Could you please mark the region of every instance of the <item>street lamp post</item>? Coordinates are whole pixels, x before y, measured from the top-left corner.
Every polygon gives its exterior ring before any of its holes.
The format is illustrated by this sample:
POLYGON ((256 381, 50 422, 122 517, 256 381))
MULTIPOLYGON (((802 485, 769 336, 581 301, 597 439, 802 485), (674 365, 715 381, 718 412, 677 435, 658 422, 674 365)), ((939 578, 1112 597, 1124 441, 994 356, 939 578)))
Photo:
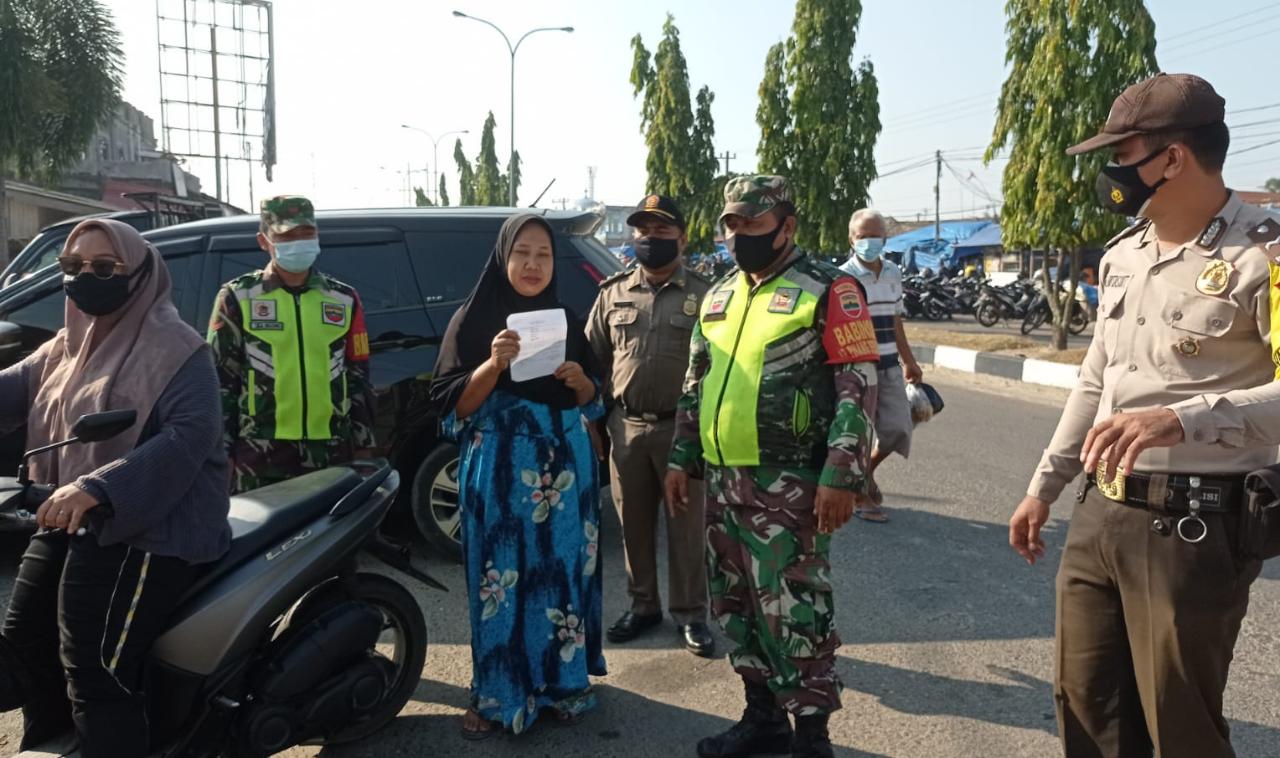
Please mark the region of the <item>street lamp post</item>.
POLYGON ((515 151, 514 131, 515 57, 521 43, 532 34, 544 31, 559 31, 571 33, 575 30, 571 26, 561 27, 543 27, 532 29, 521 36, 513 46, 508 37, 498 26, 489 21, 454 10, 453 16, 473 20, 489 26, 498 32, 502 37, 508 48, 511 60, 510 73, 510 138, 509 168, 510 175, 509 188, 509 203, 513 208, 516 204, 516 191, 514 179, 514 161, 515 151))
POLYGON ((434 177, 430 176, 428 178, 434 188, 436 205, 439 206, 440 200, 438 186, 439 175, 438 160, 438 143, 446 137, 455 134, 469 134, 469 130, 456 130, 443 133, 439 138, 433 137, 430 133, 423 129, 402 123, 401 128, 422 133, 433 143, 433 159, 432 166, 435 173, 434 177))

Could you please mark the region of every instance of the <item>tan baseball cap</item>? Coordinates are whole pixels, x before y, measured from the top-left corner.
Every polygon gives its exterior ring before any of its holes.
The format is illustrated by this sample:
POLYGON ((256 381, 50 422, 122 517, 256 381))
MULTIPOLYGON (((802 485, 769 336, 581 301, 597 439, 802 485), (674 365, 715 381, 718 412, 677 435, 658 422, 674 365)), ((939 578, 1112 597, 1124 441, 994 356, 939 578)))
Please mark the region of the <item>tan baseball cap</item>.
POLYGON ((1111 146, 1136 135, 1187 129, 1223 122, 1225 115, 1225 101, 1206 80, 1192 74, 1168 74, 1162 73, 1129 87, 1115 100, 1101 133, 1066 150, 1067 154, 1076 155, 1111 146))

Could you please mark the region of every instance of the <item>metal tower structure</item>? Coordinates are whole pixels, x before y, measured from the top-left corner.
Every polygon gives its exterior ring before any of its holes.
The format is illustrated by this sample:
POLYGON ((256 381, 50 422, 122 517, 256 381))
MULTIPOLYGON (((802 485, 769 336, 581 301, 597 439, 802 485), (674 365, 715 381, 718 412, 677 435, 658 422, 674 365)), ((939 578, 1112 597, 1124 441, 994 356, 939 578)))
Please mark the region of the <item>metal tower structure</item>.
POLYGON ((260 161, 270 182, 276 157, 273 9, 269 0, 156 0, 158 63, 160 82, 160 119, 164 150, 201 166, 212 165, 216 189, 213 194, 221 201, 230 201, 233 161, 246 177, 250 207, 253 203, 253 164, 260 161))

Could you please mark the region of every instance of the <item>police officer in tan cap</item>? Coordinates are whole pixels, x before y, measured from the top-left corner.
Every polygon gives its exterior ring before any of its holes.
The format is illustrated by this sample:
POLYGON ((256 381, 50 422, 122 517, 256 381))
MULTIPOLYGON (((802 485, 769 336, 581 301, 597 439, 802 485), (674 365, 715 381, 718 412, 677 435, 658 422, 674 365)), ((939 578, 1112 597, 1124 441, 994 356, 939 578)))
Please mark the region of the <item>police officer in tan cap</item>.
MULTIPOLYGON (((626 643, 662 622, 657 560, 657 528, 662 505, 667 456, 675 431, 676 404, 681 394, 694 324, 709 283, 684 266, 683 255, 687 242, 685 218, 674 200, 657 194, 644 197, 626 221, 633 229, 637 265, 605 280, 588 321, 587 338, 601 366, 606 367, 606 393, 611 406, 607 427, 611 442, 610 467, 612 497, 622 525, 630 607, 605 633, 612 643, 626 643)), ((707 657, 714 652, 714 639, 706 622, 708 600, 702 496, 697 491, 688 510, 667 509, 668 604, 687 650, 707 657)))
POLYGON ((1096 180, 1099 203, 1112 211, 1139 219, 1109 243, 1100 267, 1099 324, 1060 423, 1010 524, 1010 545, 1032 564, 1045 553, 1040 531, 1052 503, 1071 480, 1083 472, 1058 574, 1055 693, 1060 731, 1067 758, 1102 757, 1223 758, 1234 756, 1222 710, 1228 667, 1260 563, 1241 558, 1236 541, 1245 474, 1275 462, 1280 438, 1280 387, 1270 346, 1270 264, 1263 246, 1275 236, 1262 211, 1244 204, 1223 182, 1222 167, 1229 143, 1223 100, 1207 82, 1193 75, 1159 75, 1130 87, 1116 100, 1102 133, 1067 151, 1073 155, 1106 147, 1115 155, 1096 180))

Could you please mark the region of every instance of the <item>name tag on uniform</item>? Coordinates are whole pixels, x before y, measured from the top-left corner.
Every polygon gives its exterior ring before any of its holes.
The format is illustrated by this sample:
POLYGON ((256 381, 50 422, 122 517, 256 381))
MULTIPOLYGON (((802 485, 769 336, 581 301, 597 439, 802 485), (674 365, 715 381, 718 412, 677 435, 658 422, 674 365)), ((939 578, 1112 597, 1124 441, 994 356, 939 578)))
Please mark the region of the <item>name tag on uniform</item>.
POLYGON ((268 330, 279 331, 284 329, 283 323, 279 321, 250 321, 250 329, 260 331, 268 330))
POLYGON ((718 290, 712 295, 708 305, 704 319, 708 321, 719 320, 724 320, 727 316, 727 309, 733 294, 733 290, 718 290))

